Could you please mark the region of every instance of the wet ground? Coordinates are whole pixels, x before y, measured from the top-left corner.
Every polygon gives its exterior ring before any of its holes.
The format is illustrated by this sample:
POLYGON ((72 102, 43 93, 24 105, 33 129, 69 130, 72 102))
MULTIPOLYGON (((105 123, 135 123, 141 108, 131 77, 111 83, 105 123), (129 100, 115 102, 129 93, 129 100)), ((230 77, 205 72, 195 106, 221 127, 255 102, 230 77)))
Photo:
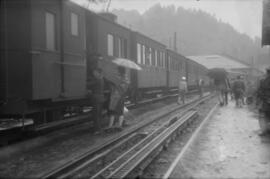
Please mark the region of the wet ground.
POLYGON ((262 137, 258 135, 259 131, 258 116, 254 110, 251 110, 246 106, 242 108, 236 108, 232 102, 227 106, 221 107, 211 119, 209 119, 196 138, 186 152, 178 164, 171 176, 171 178, 270 178, 270 137, 262 137))
MULTIPOLYGON (((30 141, 26 141, 21 144, 17 144, 0 149, 0 177, 15 178, 36 178, 49 171, 64 164, 68 161, 92 149, 96 146, 108 141, 116 135, 117 133, 95 135, 94 136, 90 130, 89 125, 85 125, 78 128, 71 128, 67 130, 63 130, 44 136, 39 137, 30 141)), ((176 103, 176 99, 172 100, 164 101, 131 112, 127 118, 128 128, 142 121, 157 117, 164 113, 164 111, 169 111, 175 108, 180 108, 176 103)), ((196 95, 186 101, 191 101, 199 97, 196 95)))

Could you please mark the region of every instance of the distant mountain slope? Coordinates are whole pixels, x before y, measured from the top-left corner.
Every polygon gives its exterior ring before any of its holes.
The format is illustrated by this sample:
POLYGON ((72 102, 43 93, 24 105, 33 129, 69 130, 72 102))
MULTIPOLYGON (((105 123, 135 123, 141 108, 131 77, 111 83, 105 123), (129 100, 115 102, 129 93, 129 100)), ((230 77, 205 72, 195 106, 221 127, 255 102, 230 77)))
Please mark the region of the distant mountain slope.
POLYGON ((167 46, 172 48, 173 40, 173 33, 177 31, 177 46, 178 52, 184 55, 202 55, 213 54, 228 55, 251 64, 253 58, 255 63, 258 67, 261 66, 270 65, 270 60, 268 54, 269 52, 265 49, 261 49, 260 44, 260 39, 253 40, 247 36, 236 31, 233 27, 226 23, 220 21, 214 16, 199 10, 188 10, 181 8, 175 8, 174 6, 162 7, 158 4, 157 4, 141 15, 137 11, 113 10, 113 13, 117 15, 119 23, 134 30, 141 32, 146 35, 167 45, 167 46))

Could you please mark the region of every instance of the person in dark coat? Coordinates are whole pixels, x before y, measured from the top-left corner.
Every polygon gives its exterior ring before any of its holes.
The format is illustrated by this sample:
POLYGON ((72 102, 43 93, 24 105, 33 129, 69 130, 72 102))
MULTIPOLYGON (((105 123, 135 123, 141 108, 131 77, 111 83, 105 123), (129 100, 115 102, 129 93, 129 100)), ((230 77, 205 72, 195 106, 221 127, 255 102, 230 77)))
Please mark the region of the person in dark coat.
POLYGON ((119 117, 118 118, 119 120, 118 127, 121 128, 122 128, 124 123, 124 105, 126 94, 128 87, 129 82, 128 81, 126 78, 126 71, 124 67, 118 67, 119 78, 117 82, 112 83, 111 88, 111 92, 109 108, 110 118, 109 128, 113 127, 115 118, 119 117))
POLYGON ((214 82, 218 93, 219 99, 220 104, 221 106, 229 104, 228 103, 228 93, 230 89, 230 85, 229 81, 227 77, 222 78, 224 79, 215 79, 214 82))
POLYGON ((243 81, 241 80, 241 76, 237 76, 237 79, 234 81, 232 89, 234 94, 234 97, 236 102, 236 106, 238 107, 242 107, 243 103, 242 105, 242 100, 245 90, 245 85, 243 81))
POLYGON ((101 126, 100 126, 102 118, 102 109, 104 101, 104 81, 102 71, 100 68, 97 68, 93 69, 93 74, 94 80, 93 78, 92 88, 93 106, 93 115, 94 127, 95 133, 97 133, 101 132, 101 126))
POLYGON ((204 82, 201 78, 200 80, 199 78, 198 83, 199 97, 203 97, 203 90, 204 82))
POLYGON ((179 90, 177 103, 180 104, 180 101, 182 101, 182 104, 186 104, 185 103, 186 94, 188 90, 187 86, 186 77, 183 76, 179 82, 178 87, 178 92, 179 90))
POLYGON ((258 89, 257 96, 259 100, 261 103, 260 111, 264 116, 261 118, 259 118, 259 122, 262 132, 259 134, 262 135, 269 134, 270 132, 270 68, 268 68, 266 72, 266 77, 260 81, 260 84, 258 89))

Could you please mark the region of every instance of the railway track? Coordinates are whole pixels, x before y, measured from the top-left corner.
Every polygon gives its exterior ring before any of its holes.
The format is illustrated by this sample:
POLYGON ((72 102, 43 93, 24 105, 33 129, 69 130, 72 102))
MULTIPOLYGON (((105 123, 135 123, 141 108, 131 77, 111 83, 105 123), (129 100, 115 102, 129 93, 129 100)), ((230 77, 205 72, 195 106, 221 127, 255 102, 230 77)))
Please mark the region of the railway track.
POLYGON ((103 178, 122 178, 126 177, 142 163, 146 160, 151 156, 157 155, 162 149, 163 145, 170 142, 172 136, 176 135, 180 131, 194 118, 196 117, 197 113, 196 111, 190 111, 173 123, 175 125, 169 125, 165 130, 154 137, 151 137, 156 134, 156 131, 154 132, 148 137, 144 140, 116 159, 114 162, 107 166, 92 177, 90 179, 103 178))
MULTIPOLYGON (((86 112, 79 114, 74 114, 65 118, 65 120, 53 122, 49 123, 50 124, 41 125, 37 127, 35 127, 34 132, 39 135, 45 134, 56 130, 74 125, 76 125, 80 123, 84 123, 85 121, 89 121, 89 119, 91 116, 91 109, 90 109, 86 112)), ((177 94, 172 94, 154 98, 150 99, 146 99, 138 102, 137 104, 131 103, 125 104, 126 107, 130 110, 146 106, 147 105, 155 103, 168 99, 174 98, 178 96, 178 92, 177 94)), ((199 91, 195 90, 187 93, 187 97, 199 93, 197 92, 199 91)))
MULTIPOLYGON (((177 97, 178 95, 178 91, 175 93, 163 96, 150 99, 146 99, 138 102, 137 104, 132 103, 128 104, 126 104, 126 107, 129 109, 134 109, 140 107, 142 107, 149 104, 158 102, 166 99, 173 98, 177 97)), ((195 90, 187 92, 187 96, 195 94, 199 93, 198 92, 197 90, 195 90)))
MULTIPOLYGON (((212 97, 212 94, 207 96, 200 99, 196 100, 189 104, 184 105, 158 117, 154 119, 148 120, 143 121, 124 131, 120 133, 116 137, 112 137, 108 142, 96 147, 92 150, 87 152, 76 158, 57 168, 42 175, 36 177, 43 178, 66 178, 74 175, 78 171, 88 166, 97 162, 97 161, 101 161, 114 150, 118 147, 122 145, 127 141, 140 134, 144 139, 137 144, 139 144, 145 141, 150 140, 151 137, 154 138, 162 133, 163 129, 171 123, 174 123, 176 119, 179 114, 175 115, 169 122, 162 125, 156 130, 146 137, 141 134, 135 133, 139 130, 153 123, 158 120, 167 116, 182 108, 186 108, 181 114, 182 116, 184 112, 187 112, 202 102, 212 97)), ((136 152, 139 148, 138 146, 137 150, 134 149, 136 152)), ((148 143, 150 142, 145 142, 148 143)))
POLYGON ((178 154, 175 159, 171 164, 167 170, 164 174, 162 178, 163 179, 169 179, 172 175, 174 171, 175 170, 177 165, 184 155, 185 153, 188 149, 195 139, 199 134, 201 129, 202 129, 204 125, 212 115, 214 113, 218 106, 218 104, 216 104, 210 111, 200 124, 192 134, 188 141, 187 141, 182 149, 178 154))

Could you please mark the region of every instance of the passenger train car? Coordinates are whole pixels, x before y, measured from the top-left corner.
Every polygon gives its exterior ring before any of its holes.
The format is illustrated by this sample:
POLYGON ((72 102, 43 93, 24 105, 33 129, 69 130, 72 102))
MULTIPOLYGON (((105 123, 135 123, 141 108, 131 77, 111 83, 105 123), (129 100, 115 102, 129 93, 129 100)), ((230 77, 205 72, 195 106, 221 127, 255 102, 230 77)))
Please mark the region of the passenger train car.
POLYGON ((91 78, 92 69, 97 65, 93 54, 99 54, 104 58, 120 57, 132 60, 142 67, 141 71, 130 70, 129 75, 131 81, 129 95, 130 100, 135 102, 150 94, 164 94, 173 89, 177 89, 178 83, 181 76, 187 76, 188 82, 191 89, 196 88, 196 79, 207 79, 206 75, 207 69, 171 50, 166 49, 165 45, 138 32, 133 31, 116 23, 114 15, 106 13, 96 14, 78 5, 66 0, 53 1, 49 0, 2 0, 1 5, 1 19, 0 23, 1 33, 0 88, 0 117, 20 117, 25 116, 33 118, 36 125, 46 122, 61 119, 66 108, 72 106, 78 106, 91 105, 91 97, 88 92, 92 89, 87 85, 91 78))
POLYGON ((167 85, 166 73, 167 73, 165 53, 166 55, 166 46, 144 35, 137 32, 133 32, 131 37, 132 41, 132 50, 133 54, 131 59, 136 62, 142 67, 142 71, 133 71, 131 82, 133 88, 135 99, 140 99, 148 93, 156 94, 158 92, 165 92, 167 85))
POLYGON ((187 75, 187 69, 186 69, 188 61, 185 57, 171 50, 167 50, 168 68, 167 66, 168 71, 167 76, 167 85, 170 90, 173 90, 178 89, 178 84, 182 77, 186 77, 187 75))

